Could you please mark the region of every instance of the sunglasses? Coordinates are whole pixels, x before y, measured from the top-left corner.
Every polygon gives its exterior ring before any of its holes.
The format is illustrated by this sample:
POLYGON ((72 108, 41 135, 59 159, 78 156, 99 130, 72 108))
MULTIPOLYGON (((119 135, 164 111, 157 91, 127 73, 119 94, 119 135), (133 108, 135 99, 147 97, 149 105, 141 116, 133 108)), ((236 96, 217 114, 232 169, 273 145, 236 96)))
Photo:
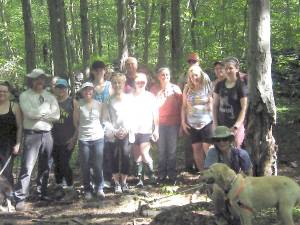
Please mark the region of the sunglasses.
POLYGON ((191 60, 187 60, 187 63, 192 64, 194 64, 198 62, 195 60, 189 59, 191 60))
POLYGON ((221 138, 215 139, 215 142, 226 142, 230 140, 230 139, 226 137, 227 138, 221 138))

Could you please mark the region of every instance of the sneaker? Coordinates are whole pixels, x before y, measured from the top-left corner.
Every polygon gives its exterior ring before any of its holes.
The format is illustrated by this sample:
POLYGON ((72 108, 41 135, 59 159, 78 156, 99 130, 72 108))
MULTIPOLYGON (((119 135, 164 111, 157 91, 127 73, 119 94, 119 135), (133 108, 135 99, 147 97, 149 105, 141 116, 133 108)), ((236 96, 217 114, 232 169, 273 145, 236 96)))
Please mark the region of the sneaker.
POLYGON ((116 194, 121 194, 122 193, 122 189, 120 184, 115 184, 114 191, 116 194))
POLYGON ((139 188, 142 188, 144 185, 142 179, 139 179, 138 183, 135 185, 139 188))
POLYGON ((123 183, 122 186, 122 190, 124 193, 128 193, 129 192, 129 188, 127 183, 123 183))
POLYGON ((86 192, 85 192, 84 196, 85 200, 89 201, 90 200, 92 199, 92 193, 88 191, 86 192))
POLYGON ((101 199, 104 199, 105 198, 105 194, 103 190, 98 190, 96 194, 97 197, 101 199))
POLYGON ((104 188, 109 189, 111 188, 111 182, 107 181, 104 181, 104 188))
POLYGON ((37 193, 40 194, 41 194, 41 185, 37 185, 36 188, 37 193))
POLYGON ((20 201, 16 203, 15 210, 18 211, 24 211, 25 209, 25 202, 24 201, 20 201))

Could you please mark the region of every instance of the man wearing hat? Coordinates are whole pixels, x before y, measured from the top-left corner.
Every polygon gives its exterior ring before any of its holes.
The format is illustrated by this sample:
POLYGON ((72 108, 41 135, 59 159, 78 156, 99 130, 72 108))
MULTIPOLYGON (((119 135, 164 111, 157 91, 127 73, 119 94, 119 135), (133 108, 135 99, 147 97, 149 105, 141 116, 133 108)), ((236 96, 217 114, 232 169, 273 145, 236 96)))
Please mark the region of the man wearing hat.
MULTIPOLYGON (((237 173, 242 172, 247 175, 252 175, 252 164, 248 152, 244 150, 233 147, 234 140, 234 136, 231 132, 229 128, 225 126, 217 126, 213 133, 211 138, 215 148, 209 150, 204 163, 204 168, 209 168, 212 164, 217 163, 224 163, 226 164, 237 173)), ((225 225, 240 224, 230 218, 230 213, 226 204, 229 204, 225 201, 226 197, 224 191, 217 185, 213 185, 211 191, 211 196, 210 196, 214 203, 216 220, 217 220, 217 224, 223 224, 225 225)))
POLYGON ((53 149, 54 172, 56 183, 64 188, 71 188, 73 184, 73 175, 72 170, 69 164, 72 154, 75 145, 77 141, 77 130, 74 124, 74 110, 77 104, 78 104, 76 100, 69 96, 69 86, 68 82, 64 79, 58 79, 55 84, 55 92, 56 96, 60 109, 60 119, 53 124, 52 134, 54 142, 53 149))
POLYGON ((217 163, 225 163, 237 173, 241 172, 241 171, 247 175, 252 175, 252 164, 248 152, 244 150, 233 147, 234 137, 229 128, 225 126, 217 126, 211 138, 215 148, 209 150, 204 163, 204 168, 209 168, 212 164, 217 163))
POLYGON ((30 73, 27 76, 29 83, 29 89, 24 92, 20 95, 20 106, 23 113, 23 122, 24 134, 23 151, 21 169, 16 187, 15 189, 14 196, 16 203, 16 210, 25 210, 25 201, 28 196, 29 192, 30 179, 32 171, 37 160, 39 165, 38 172, 41 185, 41 199, 47 199, 46 195, 49 173, 51 165, 51 161, 50 159, 52 151, 53 143, 51 132, 52 126, 52 122, 58 120, 60 115, 59 106, 55 97, 50 92, 46 91, 46 82, 49 77, 42 69, 35 69, 30 73))

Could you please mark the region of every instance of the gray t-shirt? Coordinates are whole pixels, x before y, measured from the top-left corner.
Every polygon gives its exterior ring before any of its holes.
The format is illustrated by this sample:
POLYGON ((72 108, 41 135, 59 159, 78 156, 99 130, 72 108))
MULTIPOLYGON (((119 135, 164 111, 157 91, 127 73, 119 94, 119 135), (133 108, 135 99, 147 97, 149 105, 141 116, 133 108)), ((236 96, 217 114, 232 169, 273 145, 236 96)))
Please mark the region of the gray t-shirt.
POLYGON ((102 103, 98 102, 99 101, 93 100, 92 108, 89 108, 84 100, 80 100, 79 103, 79 137, 78 139, 84 141, 92 141, 104 138, 104 134, 103 127, 102 127, 100 119, 102 111, 102 103))
POLYGON ((237 173, 241 172, 240 171, 240 170, 244 172, 246 174, 248 174, 250 169, 252 168, 252 165, 248 152, 242 149, 232 148, 231 151, 230 158, 225 158, 217 148, 210 148, 205 159, 204 166, 205 169, 209 168, 212 164, 217 163, 225 163, 237 173))

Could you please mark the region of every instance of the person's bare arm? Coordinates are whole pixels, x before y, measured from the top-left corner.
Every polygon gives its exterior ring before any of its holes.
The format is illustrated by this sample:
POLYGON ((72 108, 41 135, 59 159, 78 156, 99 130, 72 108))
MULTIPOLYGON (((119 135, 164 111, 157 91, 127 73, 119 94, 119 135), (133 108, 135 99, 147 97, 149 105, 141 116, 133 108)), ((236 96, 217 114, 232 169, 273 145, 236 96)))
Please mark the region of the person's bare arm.
POLYGON ((240 99, 241 109, 241 110, 237 119, 232 128, 233 130, 240 127, 244 122, 247 110, 248 102, 247 104, 248 100, 247 102, 247 97, 244 97, 240 99))
POLYGON ((218 126, 218 113, 220 101, 220 98, 218 94, 214 92, 213 95, 213 126, 214 128, 218 126))
POLYGON ((16 143, 14 147, 13 148, 13 154, 18 154, 19 152, 22 137, 23 127, 23 118, 21 110, 18 104, 16 103, 14 103, 13 110, 13 112, 16 118, 17 131, 16 136, 16 143))

